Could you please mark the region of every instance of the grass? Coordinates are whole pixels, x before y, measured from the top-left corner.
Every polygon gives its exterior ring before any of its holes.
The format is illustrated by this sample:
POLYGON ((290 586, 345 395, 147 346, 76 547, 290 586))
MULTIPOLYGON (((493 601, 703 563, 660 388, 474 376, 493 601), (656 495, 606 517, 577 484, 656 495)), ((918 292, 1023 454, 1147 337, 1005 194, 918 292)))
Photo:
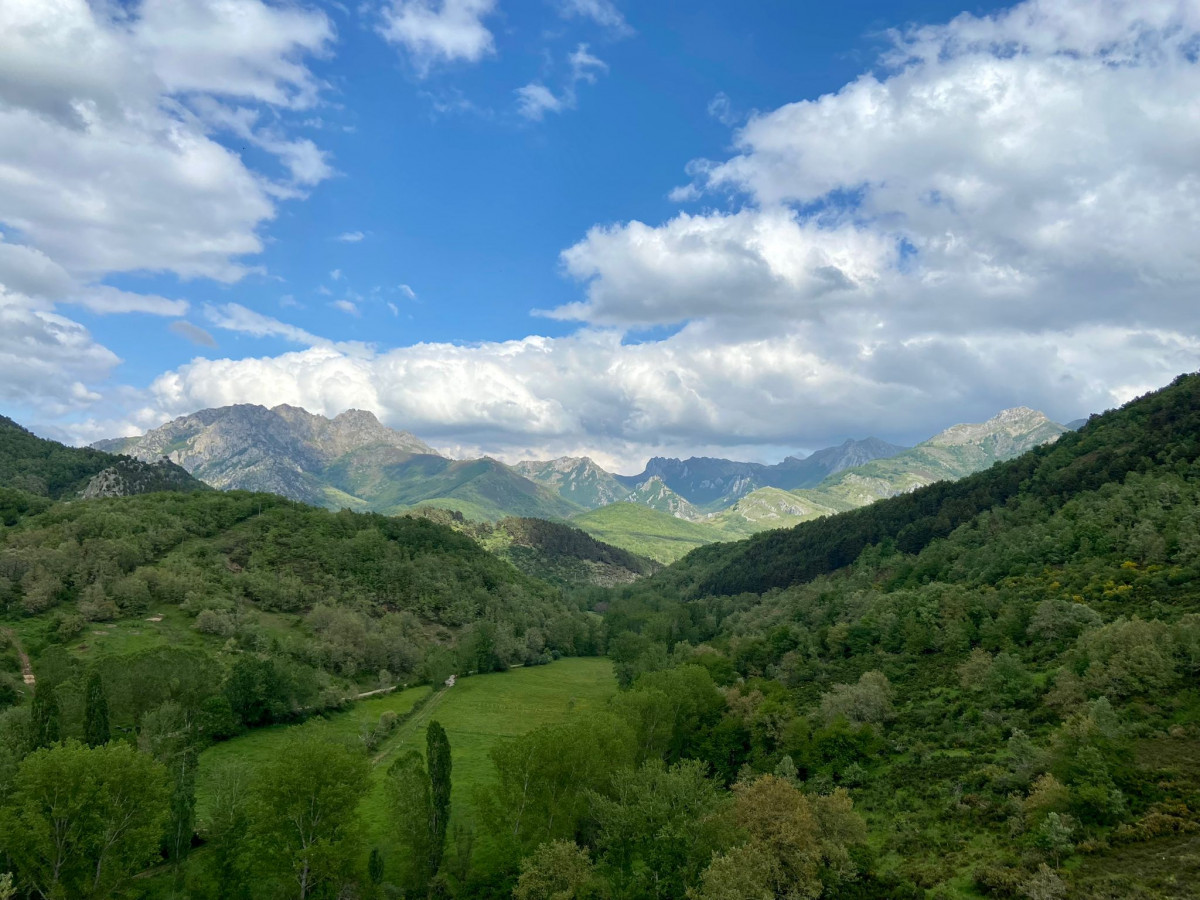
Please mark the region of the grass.
MULTIPOLYGON (((399 753, 412 749, 424 753, 426 727, 435 718, 446 729, 452 752, 452 821, 471 820, 473 788, 489 781, 492 771, 489 750, 499 741, 566 718, 573 712, 600 707, 617 690, 610 660, 603 658, 569 658, 545 666, 518 668, 505 672, 460 679, 454 687, 438 693, 373 754, 372 789, 359 809, 371 843, 386 847, 387 801, 383 788, 387 768, 399 753)), ((201 756, 197 788, 197 812, 203 818, 209 790, 207 780, 217 765, 238 758, 257 768, 279 757, 292 725, 259 729, 206 750, 201 756)), ((386 709, 403 714, 431 689, 420 687, 356 703, 353 708, 327 717, 323 726, 336 736, 355 741, 364 722, 374 724, 386 709)))
POLYGON ((663 563, 672 563, 696 548, 717 541, 728 539, 728 535, 715 527, 679 519, 668 514, 635 503, 617 502, 575 517, 569 523, 602 541, 663 563))

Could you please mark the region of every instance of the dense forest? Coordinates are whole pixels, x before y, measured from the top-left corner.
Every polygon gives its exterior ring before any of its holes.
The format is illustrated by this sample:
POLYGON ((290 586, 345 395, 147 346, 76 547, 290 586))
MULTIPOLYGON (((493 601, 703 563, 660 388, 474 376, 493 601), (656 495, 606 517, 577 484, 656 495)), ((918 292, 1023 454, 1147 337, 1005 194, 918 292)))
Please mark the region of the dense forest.
POLYGON ((732 900, 783 898, 1195 898, 1200 877, 1200 375, 1090 420, 1078 433, 970 477, 739 543, 707 547, 629 586, 561 591, 489 555, 467 536, 427 520, 319 511, 266 495, 201 493, 59 503, 6 490, 0 583, 10 635, 0 725, 0 873, 12 871, 14 896, 673 898, 732 900), (378 670, 405 682, 601 650, 611 656, 621 689, 607 705, 496 743, 468 824, 450 814, 450 739, 431 723, 425 752, 399 756, 380 772, 366 749, 335 739, 315 722, 293 729, 287 752, 253 769, 228 770, 203 815, 195 810, 194 754, 241 729, 311 714, 378 670), (162 610, 181 621, 189 641, 105 644, 104 623, 152 618, 162 610), (385 782, 387 846, 368 846, 358 810, 372 778, 385 782), (17 640, 33 655, 37 686, 27 697, 17 640))

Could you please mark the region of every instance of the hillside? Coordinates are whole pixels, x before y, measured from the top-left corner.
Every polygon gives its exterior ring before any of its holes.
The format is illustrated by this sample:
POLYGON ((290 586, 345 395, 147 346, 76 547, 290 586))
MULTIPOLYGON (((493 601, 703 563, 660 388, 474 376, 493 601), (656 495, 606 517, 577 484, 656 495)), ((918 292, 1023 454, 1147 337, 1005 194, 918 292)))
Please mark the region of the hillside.
POLYGON ((124 496, 166 490, 189 491, 208 489, 178 466, 159 458, 146 463, 94 449, 68 447, 58 442, 40 438, 6 417, 0 416, 0 487, 50 499, 72 499, 79 496, 124 496))
POLYGON ((1196 690, 1200 617, 1200 375, 1187 375, 1163 390, 1091 419, 1081 430, 957 482, 941 482, 870 506, 741 542, 702 548, 660 574, 613 594, 606 616, 619 681, 626 684, 702 669, 727 688, 723 709, 702 727, 686 755, 701 760, 739 790, 768 775, 792 780, 813 796, 844 790, 863 826, 857 897, 1192 898, 1200 873, 1194 851, 1200 827, 1200 695, 1196 690))
POLYGON ((668 513, 635 503, 619 502, 573 517, 571 524, 600 540, 663 563, 673 562, 694 549, 725 538, 723 533, 707 525, 678 518, 668 513))
POLYGON ((290 406, 237 405, 202 411, 176 419, 140 437, 98 442, 95 447, 127 453, 140 459, 155 460, 165 456, 215 488, 271 492, 316 506, 399 513, 424 502, 462 511, 473 518, 495 520, 506 515, 526 515, 564 519, 580 509, 499 462, 488 458, 463 461, 447 459, 411 434, 386 428, 369 412, 351 409, 331 419, 290 406))
POLYGON ((629 583, 661 569, 661 563, 600 541, 576 527, 543 519, 508 517, 493 524, 468 520, 461 512, 423 505, 409 514, 425 517, 467 534, 488 550, 526 574, 568 589, 583 586, 609 587, 629 583))

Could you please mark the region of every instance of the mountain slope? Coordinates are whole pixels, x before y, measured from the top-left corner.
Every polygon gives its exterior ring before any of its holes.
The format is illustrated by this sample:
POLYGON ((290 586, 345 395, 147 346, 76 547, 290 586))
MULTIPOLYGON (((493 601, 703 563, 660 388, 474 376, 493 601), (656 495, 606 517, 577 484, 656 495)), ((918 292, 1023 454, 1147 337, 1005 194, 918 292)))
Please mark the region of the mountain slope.
POLYGON ((1058 437, 1068 429, 1049 420, 1044 414, 1025 408, 1007 409, 984 423, 955 425, 915 447, 885 457, 881 455, 861 465, 842 468, 812 488, 783 492, 755 490, 715 517, 712 523, 732 534, 749 534, 769 528, 788 527, 808 520, 862 506, 942 480, 956 480, 1058 437))
POLYGON ((213 487, 271 492, 316 506, 397 513, 424 502, 461 510, 474 518, 494 520, 511 514, 559 518, 567 517, 580 509, 493 459, 462 461, 446 459, 413 435, 384 427, 370 411, 350 410, 330 419, 290 406, 236 405, 205 410, 177 419, 136 438, 99 442, 97 448, 121 450, 144 460, 166 456, 213 487))
POLYGON ((524 461, 516 463, 512 468, 525 477, 556 492, 563 498, 585 509, 593 509, 625 498, 630 491, 616 477, 599 466, 589 458, 562 457, 551 461, 524 461))
POLYGON ((678 518, 668 513, 635 503, 619 502, 575 516, 571 521, 572 525, 607 543, 664 563, 669 563, 679 559, 695 548, 727 538, 723 532, 711 526, 678 518))
MULTIPOLYGON (((987 509, 1005 505, 1022 491, 1030 498, 1062 500, 1125 477, 1128 473, 1171 462, 1190 467, 1200 455, 1200 375, 1181 376, 1169 388, 1136 400, 1119 410, 1094 417, 1079 431, 1065 433, 1051 444, 1042 444, 1016 458, 956 481, 946 480, 818 522, 806 522, 786 531, 766 532, 739 544, 701 549, 671 574, 686 581, 694 595, 760 592, 801 582, 850 564, 865 548, 888 541, 905 553, 915 553, 987 509)), ((967 440, 981 435, 977 427, 955 427, 927 443, 933 445, 925 459, 979 458, 980 453, 1001 452, 1013 435, 985 441, 982 451, 967 440)), ((1047 434, 1059 426, 1040 425, 1047 434)))
POLYGON ((657 457, 651 458, 642 474, 632 476, 614 476, 618 482, 632 491, 655 477, 690 504, 713 511, 727 507, 758 488, 773 487, 791 490, 815 485, 834 473, 878 459, 894 456, 906 449, 875 438, 862 440, 847 440, 842 445, 819 450, 806 457, 790 457, 775 465, 741 462, 718 458, 694 457, 685 460, 657 457))
POLYGON ((51 499, 70 499, 77 496, 121 496, 165 490, 192 491, 207 487, 167 460, 155 459, 145 463, 91 448, 75 448, 38 437, 8 418, 0 415, 0 486, 51 499))

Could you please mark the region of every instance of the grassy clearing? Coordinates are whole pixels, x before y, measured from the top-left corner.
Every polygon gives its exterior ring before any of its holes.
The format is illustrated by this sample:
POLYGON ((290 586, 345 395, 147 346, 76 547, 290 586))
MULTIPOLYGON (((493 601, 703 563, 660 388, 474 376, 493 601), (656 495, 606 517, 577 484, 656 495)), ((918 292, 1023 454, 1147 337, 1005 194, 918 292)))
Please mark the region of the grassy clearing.
POLYGON ((660 511, 634 503, 617 502, 572 518, 569 523, 599 540, 666 564, 672 563, 699 546, 730 538, 724 532, 713 526, 679 519, 660 511))
MULTIPOLYGON (((373 754, 373 788, 359 809, 371 842, 386 846, 386 797, 382 788, 387 768, 400 752, 412 749, 424 753, 427 722, 436 719, 446 729, 452 749, 453 779, 453 819, 470 819, 474 787, 491 778, 490 749, 496 742, 566 718, 570 713, 599 707, 617 690, 610 660, 602 658, 570 658, 546 665, 460 679, 454 687, 438 693, 373 754)), ((266 727, 210 748, 201 755, 197 785, 198 815, 204 817, 209 789, 207 779, 219 764, 237 758, 253 766, 263 765, 280 754, 292 726, 266 727)), ((404 714, 431 691, 430 687, 420 687, 356 703, 352 709, 329 716, 322 725, 341 738, 356 740, 363 724, 374 724, 385 709, 404 714)))

